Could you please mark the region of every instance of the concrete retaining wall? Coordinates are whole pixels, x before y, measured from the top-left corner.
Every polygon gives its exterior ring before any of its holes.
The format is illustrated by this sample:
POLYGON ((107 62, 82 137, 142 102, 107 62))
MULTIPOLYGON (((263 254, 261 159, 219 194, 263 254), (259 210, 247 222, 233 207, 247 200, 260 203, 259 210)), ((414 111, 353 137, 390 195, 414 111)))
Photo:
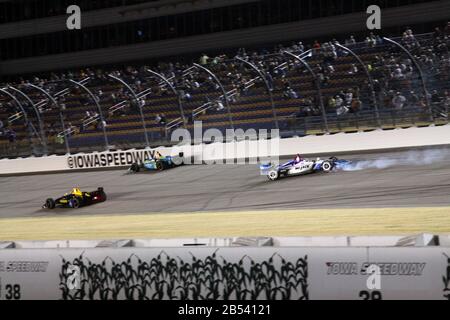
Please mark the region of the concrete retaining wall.
POLYGON ((235 142, 177 146, 172 148, 162 147, 151 150, 129 150, 60 156, 52 156, 35 158, 7 159, 0 160, 0 175, 93 169, 120 168, 128 167, 134 162, 139 161, 146 157, 151 157, 157 149, 164 155, 178 155, 180 151, 184 153, 185 159, 188 163, 192 160, 196 164, 228 161, 233 164, 235 159, 259 158, 282 156, 289 156, 296 153, 307 154, 327 154, 332 155, 336 153, 390 150, 431 146, 450 145, 450 125, 436 127, 415 128, 353 133, 346 134, 342 133, 332 135, 297 137, 293 138, 235 142))
POLYGON ((244 248, 228 247, 136 247, 60 249, 0 249, 0 278, 4 290, 0 290, 0 300, 37 299, 128 299, 191 299, 199 295, 214 296, 216 300, 229 299, 253 300, 258 299, 347 299, 355 300, 396 299, 426 299, 441 300, 450 299, 450 247, 248 247, 244 248), (160 283, 168 284, 161 287, 160 283))

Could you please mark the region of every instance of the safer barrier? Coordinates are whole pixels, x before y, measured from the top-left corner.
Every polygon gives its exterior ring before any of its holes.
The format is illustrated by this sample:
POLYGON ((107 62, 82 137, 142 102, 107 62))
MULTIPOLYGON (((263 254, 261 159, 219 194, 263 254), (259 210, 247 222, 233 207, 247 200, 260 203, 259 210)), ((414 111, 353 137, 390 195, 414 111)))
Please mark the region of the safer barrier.
POLYGON ((83 154, 78 154, 61 156, 35 157, 15 159, 6 159, 0 160, 0 175, 62 171, 111 168, 118 167, 127 167, 133 163, 152 156, 157 151, 164 155, 177 155, 183 151, 186 162, 198 164, 220 162, 234 163, 236 159, 260 158, 292 155, 296 153, 301 153, 306 155, 319 154, 333 154, 337 153, 374 151, 433 146, 450 145, 450 125, 433 127, 385 130, 380 130, 345 134, 341 133, 332 135, 312 136, 265 140, 248 140, 223 143, 216 143, 193 145, 186 145, 171 147, 161 147, 153 149, 135 150, 124 150, 83 154))
POLYGON ((360 299, 364 300, 387 299, 450 299, 450 247, 358 247, 350 248, 328 247, 262 247, 258 248, 208 247, 174 247, 161 248, 22 249, 0 249, 0 300, 39 299, 250 299, 298 299, 302 300, 327 299, 360 299))

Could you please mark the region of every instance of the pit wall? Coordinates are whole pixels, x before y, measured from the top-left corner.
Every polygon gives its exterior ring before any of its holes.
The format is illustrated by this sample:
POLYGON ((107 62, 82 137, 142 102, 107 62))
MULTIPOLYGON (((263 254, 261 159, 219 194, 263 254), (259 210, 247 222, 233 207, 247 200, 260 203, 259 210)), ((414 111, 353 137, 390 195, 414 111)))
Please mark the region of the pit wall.
POLYGON ((172 147, 160 147, 153 149, 138 150, 134 149, 84 154, 85 153, 61 156, 32 157, 26 158, 0 160, 0 175, 54 172, 76 170, 118 168, 124 168, 129 166, 134 162, 139 162, 154 155, 155 151, 159 151, 163 155, 177 155, 182 151, 186 163, 190 164, 215 163, 239 163, 251 158, 264 158, 288 156, 298 153, 305 155, 320 154, 332 155, 338 153, 396 150, 404 148, 413 148, 450 145, 450 125, 432 127, 386 130, 378 130, 369 132, 347 133, 342 133, 330 135, 297 137, 281 139, 259 140, 251 140, 223 143, 214 143, 193 145, 189 144, 172 147))

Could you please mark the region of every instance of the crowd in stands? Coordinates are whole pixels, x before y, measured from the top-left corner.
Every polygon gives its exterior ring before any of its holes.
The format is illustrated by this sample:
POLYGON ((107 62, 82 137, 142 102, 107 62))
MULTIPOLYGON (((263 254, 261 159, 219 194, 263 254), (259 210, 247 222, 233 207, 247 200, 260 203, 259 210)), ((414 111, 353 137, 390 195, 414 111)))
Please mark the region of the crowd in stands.
MULTIPOLYGON (((93 97, 79 87, 72 86, 68 95, 62 95, 57 98, 60 105, 68 134, 79 134, 93 129, 99 131, 108 126, 111 119, 138 113, 140 109, 151 103, 153 98, 173 96, 171 85, 176 89, 186 111, 185 120, 190 123, 201 115, 227 112, 226 103, 237 104, 250 93, 253 79, 255 87, 265 91, 265 84, 255 71, 235 58, 240 58, 256 66, 265 75, 270 91, 296 107, 294 117, 321 116, 321 100, 326 112, 339 117, 347 114, 373 109, 370 81, 365 74, 365 67, 373 80, 373 89, 380 108, 399 111, 411 107, 425 110, 428 106, 427 101, 431 102, 442 115, 450 106, 450 56, 449 52, 450 22, 441 28, 436 28, 431 36, 422 41, 418 39, 411 28, 407 27, 400 40, 401 44, 408 49, 421 66, 425 80, 431 89, 427 97, 422 90, 420 78, 413 60, 396 47, 388 45, 381 36, 371 32, 361 43, 352 34, 343 42, 345 46, 364 57, 364 67, 353 59, 349 52, 339 47, 340 42, 336 39, 322 43, 315 41, 310 47, 299 41, 288 46, 278 45, 271 50, 265 49, 249 51, 241 47, 235 54, 223 54, 210 57, 204 52, 195 62, 211 70, 221 83, 216 81, 214 76, 191 64, 178 62, 166 62, 153 66, 129 66, 123 69, 86 68, 76 71, 68 71, 18 80, 14 85, 20 88, 28 81, 53 93, 61 91, 68 87, 67 79, 81 80, 88 78, 93 97), (101 90, 105 83, 114 83, 109 74, 116 76, 127 82, 138 96, 138 100, 124 85, 112 91, 101 90), (69 97, 75 97, 86 110, 81 118, 73 116, 66 104, 69 97), (317 78, 313 78, 302 64, 289 58, 284 51, 300 55, 310 54, 306 58, 317 78), (148 73, 149 68, 169 79, 170 84, 148 73), (104 110, 104 121, 100 121, 99 112, 93 100, 104 110), (291 80, 302 75, 309 82, 291 80), (316 86, 323 90, 321 98, 317 96, 316 86), (199 104, 210 106, 198 113, 199 104), (222 87, 228 94, 228 101, 222 96, 222 87), (346 59, 350 63, 342 64, 341 59, 346 59), (115 104, 121 107, 111 109, 115 104)), ((11 115, 20 114, 20 109, 8 97, 0 96, 0 137, 14 144, 18 134, 8 120, 11 115)), ((163 129, 174 117, 159 111, 153 115, 153 125, 163 129)), ((44 124, 48 135, 61 139, 59 121, 44 124)), ((40 105, 39 111, 44 115, 55 112, 56 106, 49 102, 40 105)))

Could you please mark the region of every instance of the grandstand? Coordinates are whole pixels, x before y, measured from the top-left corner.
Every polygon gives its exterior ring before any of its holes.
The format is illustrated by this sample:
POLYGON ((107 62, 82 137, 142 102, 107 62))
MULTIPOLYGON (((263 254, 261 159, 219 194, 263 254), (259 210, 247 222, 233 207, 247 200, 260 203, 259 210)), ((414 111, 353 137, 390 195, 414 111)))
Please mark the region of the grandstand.
POLYGON ((450 81, 449 26, 440 21, 435 32, 415 35, 406 27, 403 34, 369 33, 356 41, 347 34, 340 36, 341 41, 329 37, 321 42, 303 44, 297 37, 288 44, 277 44, 272 51, 263 46, 235 50, 227 49, 210 57, 200 52, 191 58, 176 58, 162 62, 131 63, 126 67, 106 65, 51 72, 40 72, 38 76, 8 76, 0 95, 0 119, 2 123, 0 143, 2 156, 38 155, 47 154, 149 146, 170 143, 170 133, 181 126, 191 130, 195 121, 203 121, 203 129, 216 128, 223 130, 230 128, 279 128, 284 136, 348 132, 414 126, 442 125, 448 123, 450 81))

